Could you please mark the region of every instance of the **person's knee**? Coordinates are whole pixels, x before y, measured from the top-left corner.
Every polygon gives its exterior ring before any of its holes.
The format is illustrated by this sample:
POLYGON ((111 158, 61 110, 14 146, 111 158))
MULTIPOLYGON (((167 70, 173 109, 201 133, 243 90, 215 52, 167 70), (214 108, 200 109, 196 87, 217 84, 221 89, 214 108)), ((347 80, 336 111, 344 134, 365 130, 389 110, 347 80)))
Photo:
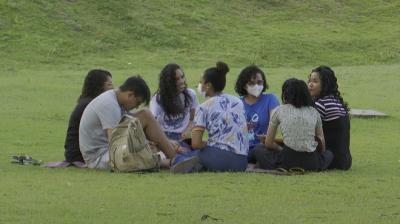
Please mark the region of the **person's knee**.
POLYGON ((154 117, 152 113, 149 109, 145 108, 142 109, 133 113, 132 116, 136 117, 141 123, 143 127, 147 126, 147 123, 152 119, 154 119, 154 117))
POLYGON ((352 160, 350 159, 334 159, 332 163, 329 168, 332 169, 345 170, 349 170, 351 168, 352 164, 352 160))
POLYGON ((133 116, 139 119, 140 120, 150 117, 153 117, 153 115, 149 109, 145 108, 141 109, 132 113, 132 117, 133 116))
POLYGON ((325 157, 329 164, 330 163, 333 161, 334 157, 333 153, 329 150, 326 150, 324 153, 324 155, 325 157))
POLYGON ((267 151, 267 148, 263 145, 262 144, 255 146, 255 148, 253 150, 253 154, 256 160, 257 160, 265 155, 267 151))

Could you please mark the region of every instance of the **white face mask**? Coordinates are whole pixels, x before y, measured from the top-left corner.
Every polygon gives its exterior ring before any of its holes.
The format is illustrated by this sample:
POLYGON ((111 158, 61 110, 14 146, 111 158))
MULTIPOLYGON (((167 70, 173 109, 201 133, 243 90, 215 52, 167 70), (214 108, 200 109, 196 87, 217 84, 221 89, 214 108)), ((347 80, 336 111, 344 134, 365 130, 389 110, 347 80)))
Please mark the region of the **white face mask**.
POLYGON ((202 90, 202 85, 200 82, 197 87, 197 92, 202 96, 205 98, 206 96, 206 92, 202 90))
POLYGON ((264 85, 260 85, 254 84, 256 85, 248 85, 247 84, 246 89, 248 93, 249 94, 253 96, 258 97, 261 93, 264 87, 262 86, 264 85))

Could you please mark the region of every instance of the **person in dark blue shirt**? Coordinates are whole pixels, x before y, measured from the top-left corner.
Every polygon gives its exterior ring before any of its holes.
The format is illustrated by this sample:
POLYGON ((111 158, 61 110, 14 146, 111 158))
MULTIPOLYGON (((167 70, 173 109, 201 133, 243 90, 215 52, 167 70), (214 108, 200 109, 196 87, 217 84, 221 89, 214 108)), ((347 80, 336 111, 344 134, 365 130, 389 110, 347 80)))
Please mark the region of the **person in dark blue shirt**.
POLYGON ((243 69, 239 75, 235 87, 235 91, 239 94, 244 105, 247 124, 249 135, 249 145, 248 162, 255 163, 254 150, 255 146, 264 142, 260 139, 264 139, 266 135, 271 113, 279 104, 278 98, 272 93, 265 93, 266 88, 268 90, 268 86, 264 72, 261 69, 254 65, 250 65, 243 69))

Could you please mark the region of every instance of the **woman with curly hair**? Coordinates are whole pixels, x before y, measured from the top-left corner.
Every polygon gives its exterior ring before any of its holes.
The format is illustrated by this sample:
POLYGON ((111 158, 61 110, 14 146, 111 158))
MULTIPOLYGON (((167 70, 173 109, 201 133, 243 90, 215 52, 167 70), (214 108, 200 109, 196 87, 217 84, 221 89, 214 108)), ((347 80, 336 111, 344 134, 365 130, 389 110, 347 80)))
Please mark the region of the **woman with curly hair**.
POLYGON ((190 137, 190 133, 194 116, 195 110, 198 105, 198 101, 194 90, 187 88, 185 75, 181 67, 176 64, 172 63, 166 65, 162 70, 159 76, 159 87, 158 89, 152 98, 150 104, 150 109, 169 139, 176 140, 182 140, 190 137))
POLYGON ((270 116, 272 112, 279 104, 278 98, 273 93, 264 93, 268 86, 264 72, 258 67, 254 65, 250 65, 243 69, 239 75, 235 86, 235 90, 241 97, 245 109, 245 113, 249 135, 249 146, 248 161, 255 164, 254 149, 255 146, 261 143, 259 139, 264 139, 267 132, 270 116))
POLYGON ((84 162, 79 146, 79 127, 81 118, 84 110, 91 101, 96 97, 102 93, 113 88, 112 80, 112 76, 110 72, 103 70, 97 69, 89 71, 84 81, 82 89, 81 94, 78 99, 77 104, 74 109, 70 116, 64 147, 65 149, 65 160, 70 163, 79 162, 84 162))
POLYGON ((307 88, 307 84, 304 81, 292 78, 285 81, 282 87, 282 101, 283 105, 279 106, 272 114, 268 128, 265 145, 256 145, 255 152, 256 159, 259 164, 260 168, 267 169, 285 168, 283 169, 301 168, 305 170, 318 171, 327 169, 332 160, 332 153, 324 148, 324 137, 321 120, 318 111, 312 107, 312 100, 307 88), (283 139, 283 146, 277 144, 275 138, 278 128, 281 130, 283 139), (320 146, 317 150, 318 142, 314 137, 320 138, 320 146))
POLYGON ((345 103, 338 89, 337 79, 333 70, 327 66, 320 66, 312 70, 308 80, 308 88, 314 102, 314 106, 320 114, 322 120, 323 128, 326 144, 326 148, 333 152, 334 158, 329 168, 332 169, 336 169, 349 170, 352 164, 352 157, 350 153, 350 130, 349 109, 346 102, 345 103))

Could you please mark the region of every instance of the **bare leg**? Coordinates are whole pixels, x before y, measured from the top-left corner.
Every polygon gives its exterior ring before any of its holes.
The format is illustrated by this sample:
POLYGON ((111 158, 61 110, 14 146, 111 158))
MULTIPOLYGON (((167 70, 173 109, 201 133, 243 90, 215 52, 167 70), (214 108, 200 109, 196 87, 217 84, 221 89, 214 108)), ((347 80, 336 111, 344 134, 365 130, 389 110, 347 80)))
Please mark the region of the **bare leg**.
POLYGON ((132 115, 140 120, 142 126, 146 136, 148 140, 155 142, 163 153, 167 156, 165 157, 172 159, 175 155, 175 151, 172 144, 170 142, 162 130, 157 121, 154 117, 150 110, 146 109, 144 109, 132 114, 132 115))

